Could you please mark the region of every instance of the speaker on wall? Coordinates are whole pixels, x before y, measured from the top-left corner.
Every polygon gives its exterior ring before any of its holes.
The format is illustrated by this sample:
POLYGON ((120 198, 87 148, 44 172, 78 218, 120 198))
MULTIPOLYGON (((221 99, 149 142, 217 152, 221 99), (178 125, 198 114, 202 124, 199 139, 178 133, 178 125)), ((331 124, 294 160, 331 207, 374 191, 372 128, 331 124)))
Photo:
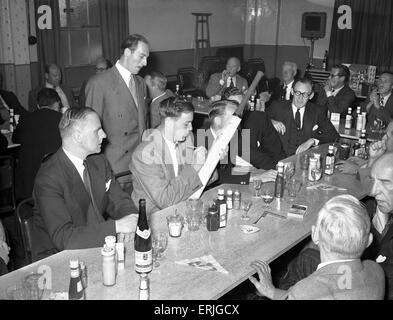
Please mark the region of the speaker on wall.
POLYGON ((326 29, 326 16, 327 16, 326 12, 305 12, 302 16, 301 38, 315 39, 324 38, 326 29))

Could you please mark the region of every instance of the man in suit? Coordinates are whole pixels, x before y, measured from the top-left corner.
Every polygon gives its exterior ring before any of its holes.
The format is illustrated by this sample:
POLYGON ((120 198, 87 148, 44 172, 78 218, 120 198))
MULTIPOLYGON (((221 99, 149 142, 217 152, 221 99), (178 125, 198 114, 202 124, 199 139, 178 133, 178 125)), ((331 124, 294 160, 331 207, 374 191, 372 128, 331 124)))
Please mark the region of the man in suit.
POLYGON ((248 84, 246 80, 237 73, 240 71, 240 60, 235 57, 230 57, 227 62, 226 69, 219 73, 212 74, 209 80, 208 84, 206 88, 206 96, 209 98, 216 96, 222 96, 224 90, 229 87, 236 87, 243 92, 248 88, 248 84))
MULTIPOLYGON (((44 88, 48 88, 55 89, 59 96, 61 100, 61 112, 63 112, 69 108, 76 106, 74 101, 72 89, 66 85, 61 83, 62 79, 62 74, 60 68, 55 64, 52 64, 45 66, 45 81, 44 88)), ((37 110, 37 96, 42 87, 37 87, 29 92, 29 96, 28 101, 29 111, 33 112, 33 111, 37 110)))
POLYGON ((279 87, 275 88, 271 94, 268 92, 260 92, 260 99, 265 102, 268 107, 273 101, 288 101, 292 100, 293 96, 292 89, 298 72, 298 68, 296 63, 291 61, 285 61, 282 67, 282 82, 279 87))
POLYGON ((316 94, 315 97, 315 103, 323 107, 328 114, 335 113, 340 113, 343 117, 347 113, 347 109, 354 103, 356 97, 354 92, 348 85, 350 74, 349 68, 344 65, 336 65, 332 67, 329 78, 324 86, 317 85, 315 89, 316 94))
POLYGON ((312 227, 312 238, 319 248, 320 254, 320 261, 315 272, 295 284, 286 291, 278 289, 273 286, 269 267, 266 262, 256 261, 252 264, 259 276, 259 281, 251 275, 250 279, 261 295, 274 299, 303 300, 337 300, 381 300, 384 296, 385 279, 383 269, 375 261, 367 260, 361 261, 361 256, 365 249, 371 244, 373 237, 370 231, 370 221, 366 211, 355 197, 348 195, 341 195, 332 198, 324 205, 318 214, 316 225, 312 227))
POLYGON ((206 153, 206 149, 202 146, 194 149, 191 132, 194 108, 191 103, 173 98, 169 98, 161 103, 160 112, 161 122, 158 127, 147 132, 142 142, 135 150, 129 167, 133 177, 133 188, 132 198, 135 202, 142 198, 146 199, 146 210, 149 214, 165 208, 187 199, 203 185, 198 174, 203 164, 206 153))
POLYGON ((159 107, 161 102, 166 99, 170 97, 174 97, 173 93, 170 89, 166 89, 167 79, 163 73, 157 71, 153 71, 145 76, 145 80, 151 100, 149 110, 149 118, 150 128, 155 128, 159 125, 161 121, 159 113, 159 107))
POLYGON ((361 105, 363 111, 367 112, 367 122, 372 126, 377 119, 381 120, 385 125, 389 123, 393 118, 393 99, 392 95, 393 83, 393 74, 389 72, 385 72, 380 75, 378 82, 378 86, 377 89, 372 91, 370 95, 361 105))
POLYGON ((54 89, 44 88, 38 92, 37 101, 38 99, 38 109, 21 117, 19 122, 13 134, 12 139, 14 143, 21 144, 19 155, 19 162, 16 169, 16 190, 17 198, 20 199, 31 197, 35 178, 37 172, 40 167, 43 157, 48 154, 57 151, 61 144, 61 139, 58 127, 60 121, 61 115, 59 111, 61 100, 57 93, 54 89))
MULTIPOLYGON (((135 34, 127 37, 121 44, 122 55, 115 65, 103 73, 96 75, 89 80, 86 87, 86 105, 96 110, 102 121, 103 127, 107 134, 107 144, 104 148, 104 153, 112 167, 115 173, 123 172, 128 170, 128 166, 131 161, 131 157, 136 147, 141 141, 142 135, 147 126, 146 87, 144 79, 137 75, 142 67, 147 66, 147 61, 149 54, 149 45, 147 39, 140 35, 135 34)), ((130 193, 132 192, 131 176, 126 176, 119 180, 124 190, 130 193)))
MULTIPOLYGON (((102 57, 100 57, 97 61, 95 67, 95 74, 99 74, 104 72, 108 69, 112 67, 112 63, 109 60, 102 57)), ((86 98, 85 91, 88 80, 85 80, 82 84, 80 89, 79 98, 79 104, 82 108, 83 107, 85 106, 86 98)))
POLYGON ((42 164, 36 176, 33 192, 33 196, 36 206, 33 221, 33 256, 39 259, 63 250, 89 248, 102 246, 105 236, 119 234, 120 240, 128 240, 131 232, 135 231, 137 220, 137 209, 131 200, 128 194, 122 191, 114 176, 109 163, 103 155, 99 154, 102 142, 106 135, 101 126, 99 118, 95 111, 90 108, 70 108, 63 114, 59 126, 60 133, 62 140, 62 147, 42 164))
POLYGON ((333 142, 340 137, 334 127, 327 117, 326 113, 322 107, 310 103, 309 100, 313 98, 312 85, 311 81, 307 79, 299 79, 296 83, 293 89, 293 97, 292 101, 280 102, 273 102, 268 109, 268 114, 272 120, 273 125, 280 134, 282 144, 287 156, 300 153, 320 143, 326 143, 333 142))

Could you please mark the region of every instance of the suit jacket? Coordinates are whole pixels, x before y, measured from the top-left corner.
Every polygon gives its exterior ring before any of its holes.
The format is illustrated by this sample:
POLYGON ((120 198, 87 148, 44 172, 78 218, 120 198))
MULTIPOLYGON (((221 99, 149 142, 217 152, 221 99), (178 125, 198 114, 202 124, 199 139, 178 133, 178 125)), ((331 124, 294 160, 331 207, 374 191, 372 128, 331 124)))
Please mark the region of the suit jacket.
POLYGON ((150 129, 151 128, 155 128, 161 123, 161 119, 159 113, 159 111, 160 103, 166 99, 170 97, 174 97, 174 95, 172 91, 168 89, 167 89, 163 95, 150 103, 149 114, 150 129))
MULTIPOLYGON (((131 161, 131 156, 137 146, 141 141, 142 135, 147 126, 147 109, 145 101, 146 97, 146 86, 144 80, 140 76, 134 75, 138 104, 137 106, 128 87, 121 76, 115 65, 103 73, 94 76, 89 80, 86 86, 86 106, 92 107, 99 115, 104 129, 107 135, 106 144, 104 148, 104 152, 112 167, 115 173, 126 171, 131 161)), ((121 180, 123 182, 130 182, 132 178, 128 176, 121 180)))
POLYGON ((278 133, 273 126, 270 120, 265 112, 257 111, 246 113, 242 120, 241 125, 242 129, 250 129, 250 161, 253 166, 259 169, 263 169, 267 170, 276 168, 277 162, 285 157, 285 153, 278 133))
POLYGON ((35 178, 37 172, 40 167, 42 159, 47 154, 56 152, 61 145, 61 139, 58 127, 62 114, 56 111, 44 108, 25 115, 21 117, 19 123, 14 132, 12 138, 13 142, 21 144, 19 155, 19 162, 16 169, 16 192, 19 199, 31 197, 35 178))
POLYGON ((382 300, 384 296, 384 274, 382 269, 376 262, 368 260, 363 261, 357 260, 352 261, 332 263, 317 270, 306 278, 298 282, 288 290, 288 299, 311 300, 382 300), (348 276, 349 281, 344 278, 348 276), (346 289, 346 285, 351 287, 346 289))
POLYGON ((92 210, 91 199, 76 168, 60 147, 59 150, 42 164, 37 174, 34 186, 33 197, 36 205, 33 220, 33 246, 34 256, 40 259, 44 257, 62 250, 89 248, 102 246, 105 236, 116 234, 115 223, 112 219, 118 219, 132 213, 137 213, 137 209, 132 202, 129 195, 123 192, 115 178, 108 162, 103 155, 92 155, 87 158, 92 192, 97 207, 97 211, 92 210), (111 219, 104 220, 107 214, 111 219))
MULTIPOLYGON (((304 140, 302 143, 311 138, 315 138, 319 140, 321 144, 333 142, 340 137, 335 128, 327 117, 325 110, 321 107, 310 102, 308 102, 305 107, 306 108, 304 113, 303 120, 304 140)), ((292 101, 287 101, 283 102, 273 102, 268 110, 268 114, 271 119, 282 122, 285 126, 286 130, 284 135, 279 135, 285 152, 287 156, 290 156, 289 151, 289 143, 293 116, 292 105, 292 101)))
POLYGON ((350 107, 354 102, 356 98, 354 91, 346 84, 335 96, 327 97, 323 86, 317 84, 315 91, 315 96, 312 101, 313 102, 323 107, 327 113, 328 109, 332 113, 339 113, 344 116, 347 112, 348 107, 350 107))
POLYGON ((187 199, 196 191, 203 186, 197 173, 191 164, 193 150, 186 147, 193 146, 192 136, 190 134, 185 141, 178 144, 179 151, 182 164, 179 162, 178 175, 176 178, 175 175, 170 152, 160 130, 153 129, 146 133, 146 137, 133 153, 131 162, 129 168, 132 173, 133 185, 132 200, 137 201, 142 198, 146 199, 146 210, 148 214, 152 213, 170 206, 187 199))
MULTIPOLYGON (((16 114, 22 116, 28 113, 28 112, 20 103, 18 99, 14 93, 10 91, 2 90, 0 88, 0 94, 1 96, 8 106, 14 109, 14 114, 16 114)), ((0 104, 1 106, 1 102, 0 104)))
MULTIPOLYGON (((28 101, 28 105, 29 111, 33 112, 33 111, 37 110, 37 100, 38 92, 43 88, 45 88, 45 86, 41 86, 31 90, 29 93, 28 101)), ((71 88, 64 84, 60 84, 59 86, 64 93, 66 97, 70 107, 76 107, 79 106, 75 103, 73 93, 71 88)))
MULTIPOLYGON (((223 91, 227 88, 227 84, 225 82, 223 86, 219 83, 219 82, 222 77, 222 73, 214 73, 216 74, 212 74, 209 80, 208 84, 206 88, 206 96, 209 98, 215 95, 222 95, 223 91)), ((248 88, 248 85, 247 80, 237 74, 235 78, 236 78, 235 82, 236 82, 235 86, 240 90, 243 90, 243 88, 248 88)))
POLYGON ((0 155, 4 155, 7 154, 8 141, 6 137, 0 132, 0 155))
MULTIPOLYGON (((393 94, 391 94, 389 98, 388 98, 384 107, 377 109, 373 104, 370 109, 367 113, 367 123, 372 124, 376 118, 378 118, 382 120, 387 124, 392 120, 393 120, 393 94)), ((367 112, 366 107, 370 101, 369 97, 361 104, 361 111, 363 112, 367 112)))

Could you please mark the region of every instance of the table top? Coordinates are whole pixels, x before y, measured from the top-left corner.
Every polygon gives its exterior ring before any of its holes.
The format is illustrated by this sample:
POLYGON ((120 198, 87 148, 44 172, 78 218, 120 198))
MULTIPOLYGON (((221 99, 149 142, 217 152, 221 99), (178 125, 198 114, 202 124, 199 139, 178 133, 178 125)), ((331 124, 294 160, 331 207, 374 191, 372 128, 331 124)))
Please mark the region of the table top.
MULTIPOLYGON (((361 131, 359 131, 354 128, 349 129, 345 129, 345 120, 341 119, 338 132, 340 135, 340 137, 349 139, 354 140, 358 140, 361 134, 361 131)), ((369 127, 365 130, 367 130, 366 137, 367 135, 367 141, 372 142, 380 140, 384 134, 373 132, 372 133, 369 127)))
POLYGON ((202 101, 197 98, 198 97, 193 97, 192 99, 192 103, 195 109, 195 113, 203 115, 208 115, 210 111, 210 105, 214 102, 208 99, 205 99, 202 101))
MULTIPOLYGON (((318 211, 327 200, 338 194, 349 193, 360 199, 366 194, 354 176, 339 174, 323 177, 320 182, 324 182, 349 190, 347 191, 332 191, 310 190, 305 187, 311 184, 307 179, 307 173, 300 170, 298 156, 292 156, 284 161, 296 161, 296 178, 304 184, 297 197, 291 201, 285 189, 284 198, 272 202, 268 210, 279 214, 287 218, 281 219, 271 214, 260 219, 257 224, 261 231, 251 234, 241 232, 240 225, 254 223, 266 209, 262 199, 252 198, 254 191, 252 185, 221 185, 224 189, 240 190, 243 198, 252 199, 253 203, 249 211, 250 221, 245 222, 240 219, 242 212, 234 209, 229 213, 227 227, 211 233, 203 225, 199 231, 183 231, 181 238, 169 238, 168 247, 164 254, 165 258, 161 262, 161 266, 150 272, 150 298, 154 300, 166 299, 170 300, 217 299, 247 279, 255 271, 248 265, 256 259, 271 262, 311 234, 311 225, 315 223, 318 211), (228 274, 200 269, 175 263, 180 260, 200 257, 206 255, 212 255, 228 274), (302 221, 286 217, 292 203, 308 205, 307 213, 302 221)), ((51 271, 52 292, 67 292, 69 283, 69 259, 76 258, 85 261, 88 273, 87 299, 138 299, 139 278, 134 269, 134 261, 133 242, 126 243, 125 268, 118 273, 116 284, 112 287, 103 286, 102 281, 100 248, 77 250, 66 250, 0 277, 0 298, 4 298, 6 287, 21 281, 26 274, 37 271, 44 266, 49 266, 51 271)), ((180 214, 184 214, 186 208, 185 201, 155 213, 151 217, 150 223, 153 233, 157 231, 167 231, 166 216, 173 214, 176 208, 180 214)), ((202 194, 202 201, 211 201, 216 198, 217 187, 202 194)), ((327 145, 320 145, 308 151, 310 153, 317 152, 323 155, 327 152, 327 145)), ((44 297, 48 297, 50 291, 46 290, 44 297)))

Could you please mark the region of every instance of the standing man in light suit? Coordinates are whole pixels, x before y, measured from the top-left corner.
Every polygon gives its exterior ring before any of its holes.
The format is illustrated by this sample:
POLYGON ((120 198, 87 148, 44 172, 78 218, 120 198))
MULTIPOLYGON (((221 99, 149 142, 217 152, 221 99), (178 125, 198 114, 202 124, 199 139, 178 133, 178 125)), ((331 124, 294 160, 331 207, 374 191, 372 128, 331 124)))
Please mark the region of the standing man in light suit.
MULTIPOLYGON (((96 75, 89 80, 86 86, 86 106, 92 107, 99 115, 103 124, 103 128, 107 134, 107 138, 108 144, 104 147, 104 152, 111 165, 114 172, 117 173, 129 170, 128 166, 131 161, 131 156, 134 150, 141 140, 142 134, 147 125, 146 86, 143 78, 137 75, 142 68, 147 65, 147 59, 149 55, 149 45, 147 40, 143 35, 134 34, 129 36, 123 41, 121 46, 122 54, 120 58, 113 67, 102 73, 96 75)), ((126 176, 119 180, 123 189, 130 193, 132 189, 131 176, 126 176)))

